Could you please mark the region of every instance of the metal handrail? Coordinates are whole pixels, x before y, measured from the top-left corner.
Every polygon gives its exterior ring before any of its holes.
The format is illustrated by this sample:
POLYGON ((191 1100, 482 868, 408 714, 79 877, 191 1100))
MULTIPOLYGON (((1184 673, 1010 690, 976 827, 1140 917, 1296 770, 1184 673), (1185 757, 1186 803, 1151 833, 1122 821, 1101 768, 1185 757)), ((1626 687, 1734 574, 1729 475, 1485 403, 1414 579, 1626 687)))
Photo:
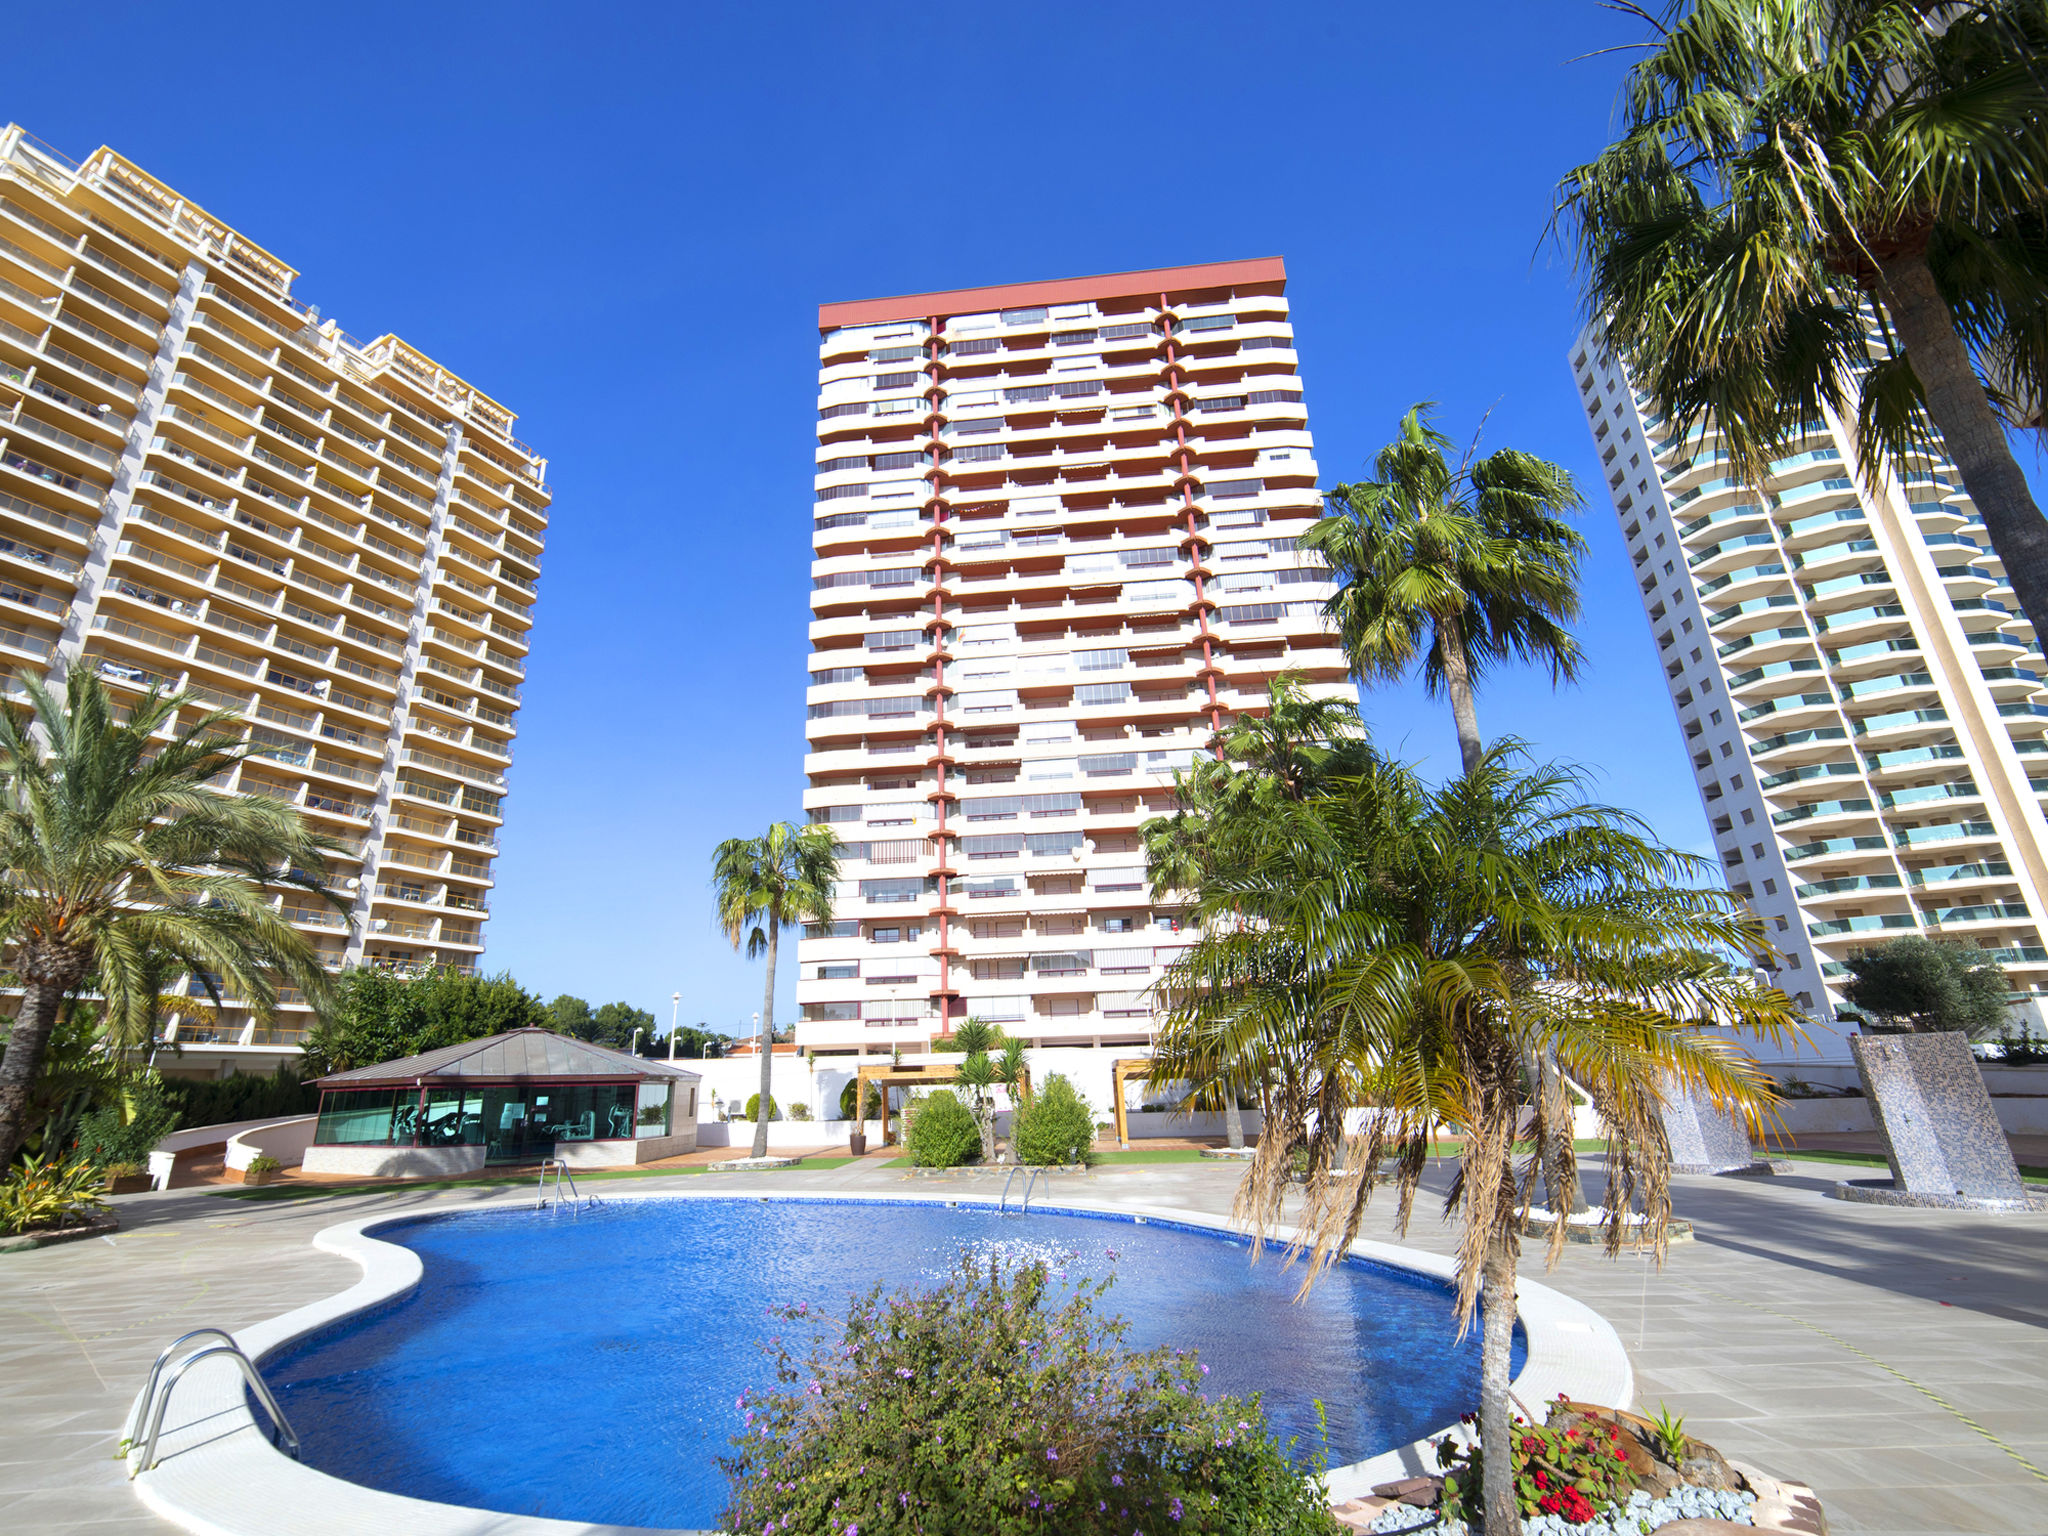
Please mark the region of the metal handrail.
POLYGON ((999 1201, 999 1216, 1006 1214, 1007 1199, 1012 1183, 1023 1165, 1014 1163, 1007 1174, 999 1201))
POLYGON ((555 1178, 554 1198, 556 1205, 560 1205, 560 1192, 562 1183, 565 1178, 569 1185, 572 1208, 586 1204, 594 1208, 597 1203, 596 1197, 582 1197, 567 1163, 563 1160, 550 1158, 541 1161, 535 1208, 542 1209, 548 1205, 547 1180, 552 1170, 555 1178))
POLYGON ((221 1355, 234 1360, 272 1421, 272 1444, 297 1461, 300 1456, 300 1440, 290 1426, 270 1389, 246 1354, 235 1343, 210 1345, 185 1357, 171 1372, 152 1406, 139 1467, 131 1464, 129 1472, 130 1480, 156 1466, 156 1452, 166 1409, 176 1387, 190 1368, 201 1360, 221 1355))
POLYGON ((225 1329, 209 1326, 195 1329, 173 1340, 160 1352, 151 1368, 143 1391, 131 1411, 117 1453, 125 1457, 132 1447, 135 1436, 154 1402, 163 1370, 179 1346, 195 1338, 213 1336, 234 1345, 234 1336, 225 1329))

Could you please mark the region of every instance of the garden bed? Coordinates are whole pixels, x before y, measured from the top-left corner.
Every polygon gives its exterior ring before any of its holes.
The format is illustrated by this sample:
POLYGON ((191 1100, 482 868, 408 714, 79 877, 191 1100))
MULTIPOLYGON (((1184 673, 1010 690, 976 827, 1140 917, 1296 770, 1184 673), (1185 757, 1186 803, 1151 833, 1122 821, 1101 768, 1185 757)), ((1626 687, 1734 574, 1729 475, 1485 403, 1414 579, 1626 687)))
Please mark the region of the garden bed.
POLYGON ((0 1253, 23 1251, 109 1235, 119 1229, 118 1215, 108 1211, 83 1222, 30 1230, 19 1234, 0 1237, 0 1253))

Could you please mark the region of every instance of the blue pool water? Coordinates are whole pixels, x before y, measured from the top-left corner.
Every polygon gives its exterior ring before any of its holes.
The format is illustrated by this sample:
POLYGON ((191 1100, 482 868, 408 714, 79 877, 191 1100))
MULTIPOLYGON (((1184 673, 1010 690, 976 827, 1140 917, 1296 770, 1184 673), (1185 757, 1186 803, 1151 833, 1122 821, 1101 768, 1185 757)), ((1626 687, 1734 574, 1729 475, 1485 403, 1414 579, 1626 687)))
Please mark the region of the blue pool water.
POLYGON ((1044 1256, 1071 1275, 1116 1274, 1107 1305, 1131 1319, 1131 1343, 1198 1349, 1216 1392, 1263 1392, 1275 1426, 1312 1450, 1315 1399, 1328 1410, 1330 1463, 1353 1461, 1434 1432, 1477 1403, 1478 1329, 1457 1347, 1449 1290, 1411 1273, 1353 1261, 1335 1268, 1302 1304, 1275 1251, 1253 1264, 1246 1245, 1219 1235, 1118 1219, 1036 1212, 1022 1220, 968 1207, 722 1200, 622 1201, 577 1214, 505 1210, 416 1219, 376 1233, 421 1255, 425 1277, 410 1296, 325 1329, 265 1362, 264 1371, 304 1444, 304 1460, 327 1473, 395 1493, 513 1513, 652 1527, 713 1527, 727 1491, 716 1463, 738 1426, 737 1395, 773 1384, 759 1344, 790 1326, 765 1315, 769 1304, 803 1301, 835 1310, 871 1283, 914 1284, 946 1275, 962 1250, 1044 1256))

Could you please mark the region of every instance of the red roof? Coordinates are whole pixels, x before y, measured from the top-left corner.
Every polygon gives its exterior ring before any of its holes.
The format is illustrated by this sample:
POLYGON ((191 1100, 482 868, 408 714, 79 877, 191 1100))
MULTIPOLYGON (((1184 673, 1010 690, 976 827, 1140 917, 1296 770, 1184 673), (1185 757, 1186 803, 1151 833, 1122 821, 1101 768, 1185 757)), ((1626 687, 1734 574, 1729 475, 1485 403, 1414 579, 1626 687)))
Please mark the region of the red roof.
POLYGON ((1009 308, 1220 287, 1285 282, 1284 260, 1272 257, 832 303, 819 306, 819 329, 1009 308))

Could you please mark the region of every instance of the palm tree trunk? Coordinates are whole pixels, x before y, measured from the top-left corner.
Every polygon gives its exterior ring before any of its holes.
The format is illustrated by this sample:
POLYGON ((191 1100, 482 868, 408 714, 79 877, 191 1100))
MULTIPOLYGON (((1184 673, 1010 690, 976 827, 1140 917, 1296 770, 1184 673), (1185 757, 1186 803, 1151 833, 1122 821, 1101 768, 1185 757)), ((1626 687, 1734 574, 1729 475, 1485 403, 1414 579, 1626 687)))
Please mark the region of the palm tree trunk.
POLYGON ((1446 690, 1452 705, 1464 772, 1469 775, 1476 767, 1484 751, 1479 733, 1468 658, 1460 619, 1454 615, 1438 620, 1437 643, 1441 658, 1446 690))
POLYGON ((759 1107, 755 1122, 751 1155, 755 1160, 768 1157, 768 1123, 771 1117, 773 1021, 780 911, 772 906, 767 915, 766 978, 759 1046, 761 1052, 759 1107))
POLYGON ((1923 390, 1928 411, 1986 525, 1994 550, 2038 639, 2048 640, 2048 523, 2034 499, 1938 287, 1923 250, 1909 249, 1878 259, 1884 303, 1923 390))
POLYGON ((1509 1392, 1509 1370, 1513 1327, 1515 1320, 1515 1259, 1506 1233, 1496 1230, 1488 1245, 1483 1267, 1480 1431, 1483 1461, 1484 1536, 1520 1536, 1521 1522, 1516 1501, 1512 1443, 1513 1430, 1509 1392))
POLYGON ((30 1091, 38 1073, 65 994, 78 978, 75 973, 67 980, 51 974, 33 953, 23 956, 24 990, 0 1065, 0 1173, 10 1165, 27 1136, 30 1091))
POLYGON ((1227 1092, 1225 1111, 1227 1146, 1234 1150, 1242 1150, 1245 1144, 1244 1125, 1236 1091, 1233 1087, 1227 1092))

